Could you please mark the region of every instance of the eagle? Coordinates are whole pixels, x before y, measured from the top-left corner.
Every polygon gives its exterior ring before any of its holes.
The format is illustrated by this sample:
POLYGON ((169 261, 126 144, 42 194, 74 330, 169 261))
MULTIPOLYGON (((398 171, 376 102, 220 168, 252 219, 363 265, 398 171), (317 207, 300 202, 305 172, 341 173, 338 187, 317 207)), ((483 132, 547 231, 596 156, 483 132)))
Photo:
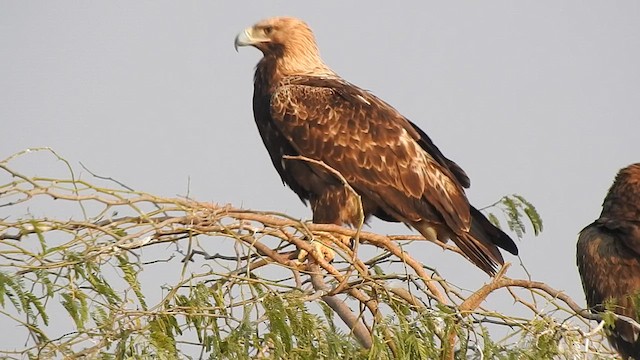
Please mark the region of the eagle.
POLYGON ((256 125, 273 164, 283 182, 291 188, 305 204, 310 202, 313 223, 358 226, 363 212, 366 220, 372 216, 391 222, 401 222, 417 230, 428 240, 445 242, 450 238, 474 264, 491 276, 495 275, 497 267, 504 263, 499 247, 517 256, 518 249, 510 237, 494 225, 478 210, 470 205, 464 189, 470 187, 470 180, 461 167, 443 155, 427 134, 387 103, 370 93, 346 81, 329 68, 321 58, 313 32, 303 20, 290 17, 276 17, 261 21, 239 33, 235 39, 235 47, 252 46, 261 51, 263 56, 256 66, 254 78, 253 111, 256 125))
MULTIPOLYGON (((604 200, 600 217, 581 231, 577 243, 577 264, 588 306, 592 311, 601 312, 609 309, 618 314, 639 321, 640 301, 640 163, 636 163, 620 170, 604 200)), ((619 318, 607 335, 609 341, 623 359, 640 359, 640 330, 629 323, 619 318)))

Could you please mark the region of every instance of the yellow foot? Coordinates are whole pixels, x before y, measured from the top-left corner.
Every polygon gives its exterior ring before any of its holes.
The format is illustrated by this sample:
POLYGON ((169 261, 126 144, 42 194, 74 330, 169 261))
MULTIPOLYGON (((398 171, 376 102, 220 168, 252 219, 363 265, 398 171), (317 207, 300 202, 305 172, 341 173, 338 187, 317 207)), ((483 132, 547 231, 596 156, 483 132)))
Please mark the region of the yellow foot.
MULTIPOLYGON (((330 262, 335 258, 335 251, 325 244, 332 244, 341 243, 350 248, 351 239, 349 236, 343 235, 336 235, 329 233, 323 233, 325 232, 319 234, 318 238, 311 242, 311 244, 313 247, 313 251, 319 258, 323 258, 325 261, 330 262)), ((298 255, 297 259, 299 263, 303 263, 308 257, 308 252, 302 249, 301 249, 298 255)))
MULTIPOLYGON (((313 252, 315 253, 318 258, 323 258, 325 261, 330 262, 335 258, 335 252, 330 248, 319 241, 313 241, 311 244, 313 248, 313 252)), ((298 262, 303 263, 308 257, 308 253, 305 249, 301 249, 298 255, 298 262)))

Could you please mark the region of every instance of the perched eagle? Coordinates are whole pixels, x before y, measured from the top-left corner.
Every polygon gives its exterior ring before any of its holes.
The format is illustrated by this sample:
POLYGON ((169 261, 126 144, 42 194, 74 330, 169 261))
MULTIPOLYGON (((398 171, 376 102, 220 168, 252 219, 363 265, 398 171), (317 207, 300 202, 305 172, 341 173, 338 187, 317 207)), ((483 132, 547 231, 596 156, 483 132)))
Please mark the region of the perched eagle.
MULTIPOLYGON (((616 313, 640 321, 638 314, 640 307, 640 162, 620 170, 604 200, 600 217, 581 231, 577 244, 577 264, 589 308, 594 311, 601 312, 608 308, 616 313)), ((623 359, 640 359, 640 331, 627 322, 618 319, 613 330, 608 333, 609 342, 620 354, 623 359)))
POLYGON ((498 247, 517 255, 517 247, 511 238, 493 225, 475 208, 469 204, 463 189, 470 186, 469 178, 457 164, 445 157, 424 132, 384 101, 344 80, 328 67, 321 58, 313 33, 306 23, 296 18, 278 17, 264 20, 240 32, 235 39, 235 46, 253 46, 264 54, 257 66, 254 79, 253 110, 256 124, 273 164, 283 181, 305 202, 310 201, 314 223, 358 225, 360 216, 358 199, 335 174, 321 164, 289 159, 285 156, 300 156, 321 162, 339 173, 360 196, 365 217, 375 216, 386 221, 402 222, 416 229, 429 240, 453 241, 472 262, 490 275, 494 275, 497 265, 505 262, 498 247))

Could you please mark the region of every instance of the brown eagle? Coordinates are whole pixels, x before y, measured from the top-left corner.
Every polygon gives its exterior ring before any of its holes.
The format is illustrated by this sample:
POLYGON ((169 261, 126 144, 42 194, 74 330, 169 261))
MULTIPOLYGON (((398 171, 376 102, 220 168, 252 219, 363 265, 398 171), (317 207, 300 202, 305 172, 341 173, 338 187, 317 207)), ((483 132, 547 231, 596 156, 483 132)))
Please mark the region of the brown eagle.
MULTIPOLYGON (((608 308, 616 313, 640 321, 638 314, 640 307, 640 162, 620 170, 604 200, 600 217, 581 231, 577 244, 577 264, 588 306, 592 311, 601 312, 608 308)), ((618 319, 613 330, 608 333, 608 338, 613 347, 619 352, 623 359, 640 359, 640 331, 629 323, 618 319)))
POLYGON ((464 191, 470 184, 469 178, 457 164, 445 157, 426 134, 387 103, 341 78, 324 63, 320 56, 313 33, 305 22, 292 17, 278 17, 264 20, 240 32, 235 39, 235 46, 253 46, 264 54, 257 65, 254 80, 253 109, 256 124, 273 163, 281 178, 304 202, 310 201, 314 223, 358 225, 360 217, 358 198, 347 189, 339 178, 325 167, 308 161, 287 159, 285 155, 300 156, 322 162, 339 173, 360 196, 365 217, 374 216, 387 221, 402 222, 416 229, 427 239, 445 241, 451 239, 473 263, 490 275, 495 274, 497 265, 505 263, 498 246, 515 255, 518 248, 510 237, 490 223, 477 209, 470 205, 464 191))

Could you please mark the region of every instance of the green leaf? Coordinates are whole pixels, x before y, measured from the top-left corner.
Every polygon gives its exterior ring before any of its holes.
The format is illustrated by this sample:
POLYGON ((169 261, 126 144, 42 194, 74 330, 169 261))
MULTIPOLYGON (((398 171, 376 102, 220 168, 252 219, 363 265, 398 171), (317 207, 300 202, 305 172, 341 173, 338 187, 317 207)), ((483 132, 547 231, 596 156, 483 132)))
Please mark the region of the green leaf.
POLYGON ((123 273, 123 278, 127 283, 131 287, 139 301, 141 306, 144 310, 148 309, 145 299, 144 295, 141 290, 141 286, 138 280, 138 272, 134 268, 125 255, 117 255, 118 265, 123 273))
POLYGON ((173 323, 176 319, 172 316, 166 315, 159 315, 149 322, 149 334, 151 343, 157 351, 159 358, 164 359, 171 359, 176 357, 177 355, 176 345, 173 331, 174 327, 173 323))

